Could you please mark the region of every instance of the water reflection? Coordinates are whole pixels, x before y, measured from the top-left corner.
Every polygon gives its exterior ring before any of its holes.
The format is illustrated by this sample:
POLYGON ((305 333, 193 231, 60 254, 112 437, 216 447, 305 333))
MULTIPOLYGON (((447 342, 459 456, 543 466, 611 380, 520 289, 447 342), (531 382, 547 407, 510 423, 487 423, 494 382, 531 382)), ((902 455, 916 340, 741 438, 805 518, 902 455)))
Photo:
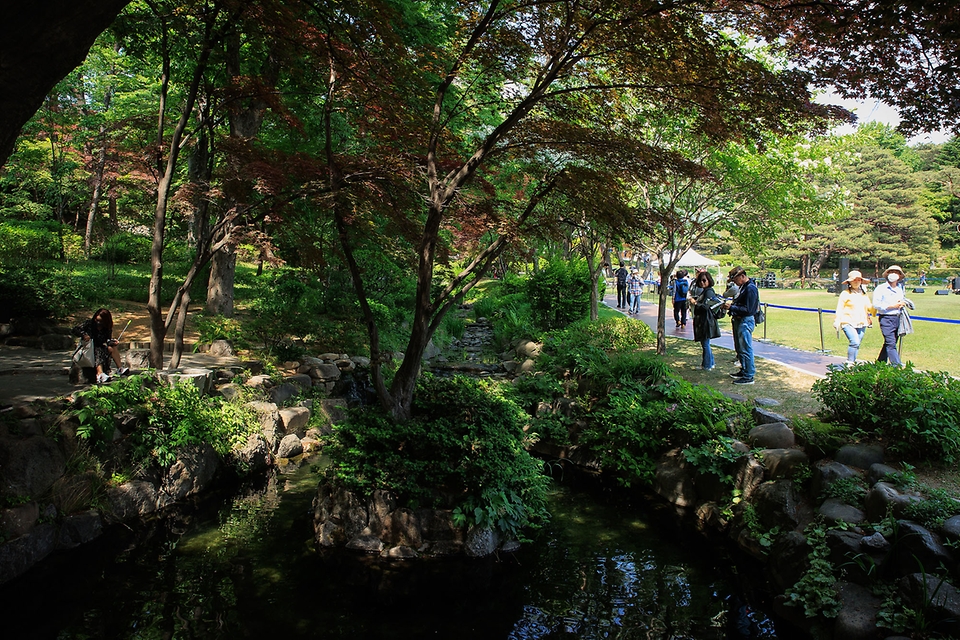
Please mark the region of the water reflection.
POLYGON ((445 638, 526 640, 564 638, 775 638, 771 623, 747 612, 735 599, 733 586, 702 557, 665 536, 634 510, 600 500, 596 496, 557 486, 550 498, 554 521, 517 555, 473 561, 445 559, 410 562, 385 562, 344 552, 317 552, 312 543, 311 502, 318 478, 306 466, 273 476, 224 502, 222 497, 134 531, 116 529, 88 549, 55 557, 20 580, 0 590, 0 598, 17 614, 11 637, 90 638, 258 638, 266 634, 288 638, 445 638), (57 585, 57 599, 49 598, 51 585, 57 585))

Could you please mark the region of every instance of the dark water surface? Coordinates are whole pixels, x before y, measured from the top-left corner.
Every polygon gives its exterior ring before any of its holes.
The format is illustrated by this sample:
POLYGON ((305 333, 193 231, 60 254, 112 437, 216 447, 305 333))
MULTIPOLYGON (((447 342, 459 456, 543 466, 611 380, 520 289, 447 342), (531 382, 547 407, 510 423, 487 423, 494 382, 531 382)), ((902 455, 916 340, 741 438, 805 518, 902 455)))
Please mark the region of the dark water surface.
POLYGON ((719 558, 709 556, 702 542, 685 542, 655 526, 636 509, 616 505, 595 493, 557 485, 551 496, 552 523, 517 554, 479 560, 452 559, 384 562, 343 552, 317 552, 312 542, 311 505, 318 477, 305 466, 231 495, 220 495, 155 523, 132 529, 117 527, 88 547, 54 556, 22 578, 0 588, 5 638, 263 638, 382 639, 431 638, 532 640, 561 638, 674 639, 776 638, 772 622, 742 606, 738 592, 719 558))

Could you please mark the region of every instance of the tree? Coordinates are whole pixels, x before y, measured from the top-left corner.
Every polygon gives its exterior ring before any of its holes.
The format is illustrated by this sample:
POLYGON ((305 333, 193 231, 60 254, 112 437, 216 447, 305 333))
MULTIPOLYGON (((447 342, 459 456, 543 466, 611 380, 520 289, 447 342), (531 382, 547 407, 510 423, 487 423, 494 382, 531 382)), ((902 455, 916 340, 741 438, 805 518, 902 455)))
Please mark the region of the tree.
MULTIPOLYGON (((390 131, 407 146, 399 150, 397 139, 376 154, 392 148, 418 160, 415 175, 423 175, 422 212, 402 212, 416 250, 417 289, 410 339, 389 389, 383 380, 375 319, 364 302, 363 277, 351 256, 351 241, 369 225, 345 200, 359 173, 344 174, 345 158, 329 150, 329 192, 343 248, 370 332, 373 377, 381 402, 398 420, 407 418, 423 351, 444 315, 481 277, 533 209, 522 204, 543 196, 535 187, 516 194, 515 218, 494 217, 494 198, 486 198, 470 185, 494 184, 493 176, 504 161, 550 150, 570 163, 601 150, 624 161, 632 150, 647 149, 634 160, 636 164, 670 155, 653 145, 631 142, 625 127, 611 128, 610 123, 623 105, 656 105, 656 109, 689 112, 689 125, 713 142, 752 137, 766 129, 779 131, 812 114, 803 77, 789 72, 776 73, 740 48, 714 18, 702 15, 700 2, 679 2, 671 4, 599 2, 586 6, 574 1, 557 0, 531 5, 496 0, 468 3, 447 11, 440 39, 405 43, 403 62, 417 61, 419 69, 403 66, 403 73, 390 77, 377 76, 377 91, 395 98, 403 83, 434 87, 432 105, 405 97, 391 111, 390 131), (497 232, 496 238, 463 261, 463 268, 434 294, 434 268, 445 252, 444 228, 474 220, 497 232)), ((340 66, 340 50, 332 53, 326 103, 330 117, 346 114, 341 96, 357 97, 364 88, 353 67, 340 66)), ((363 60, 365 70, 373 69, 370 57, 389 52, 390 37, 410 36, 409 24, 381 16, 371 29, 381 28, 382 41, 368 35, 369 53, 352 52, 351 65, 363 60)), ((368 119, 350 124, 367 132, 385 123, 368 119)), ((339 14, 338 28, 358 22, 358 16, 339 14)), ((383 98, 362 94, 379 108, 383 98)), ((642 118, 635 118, 636 128, 642 130, 642 118)), ((680 175, 680 162, 670 167, 680 175)), ((334 139, 331 125, 326 140, 334 139)))

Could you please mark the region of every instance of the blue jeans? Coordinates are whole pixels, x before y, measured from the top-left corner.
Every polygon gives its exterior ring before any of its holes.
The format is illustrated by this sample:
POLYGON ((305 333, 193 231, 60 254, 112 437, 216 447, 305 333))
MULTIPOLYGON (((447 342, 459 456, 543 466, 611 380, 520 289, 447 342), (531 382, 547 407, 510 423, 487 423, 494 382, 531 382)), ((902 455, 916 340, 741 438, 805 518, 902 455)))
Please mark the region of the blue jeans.
POLYGON ((631 300, 630 311, 633 313, 639 313, 640 300, 641 298, 640 294, 634 293, 631 300))
POLYGON ((752 334, 755 328, 755 320, 753 316, 746 316, 738 320, 736 334, 735 338, 739 346, 743 378, 748 379, 753 379, 756 373, 752 343, 752 334))
POLYGON ((857 328, 845 323, 841 328, 849 341, 847 359, 850 362, 855 362, 859 348, 865 333, 866 327, 861 327, 857 328))
POLYGON ((884 343, 878 356, 877 362, 887 362, 898 367, 902 365, 897 349, 897 341, 900 321, 899 314, 892 314, 890 315, 879 315, 879 321, 880 329, 884 339, 884 343))
POLYGON ((715 362, 709 338, 701 341, 703 355, 702 356, 702 369, 711 369, 715 366, 715 362))

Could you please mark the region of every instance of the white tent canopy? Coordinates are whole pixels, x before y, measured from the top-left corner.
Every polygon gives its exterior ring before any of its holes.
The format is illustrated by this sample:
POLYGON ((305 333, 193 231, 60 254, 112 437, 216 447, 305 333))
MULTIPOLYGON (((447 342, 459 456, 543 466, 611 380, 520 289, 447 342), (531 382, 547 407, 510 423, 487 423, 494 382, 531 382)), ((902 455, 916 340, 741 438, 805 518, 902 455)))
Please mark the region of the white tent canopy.
MULTIPOLYGON (((718 267, 721 262, 706 257, 700 254, 691 248, 683 254, 675 267, 681 268, 698 267, 718 267)), ((672 258, 671 252, 665 252, 661 255, 666 262, 670 262, 672 258)), ((659 268, 659 260, 654 260, 653 265, 659 268)))

